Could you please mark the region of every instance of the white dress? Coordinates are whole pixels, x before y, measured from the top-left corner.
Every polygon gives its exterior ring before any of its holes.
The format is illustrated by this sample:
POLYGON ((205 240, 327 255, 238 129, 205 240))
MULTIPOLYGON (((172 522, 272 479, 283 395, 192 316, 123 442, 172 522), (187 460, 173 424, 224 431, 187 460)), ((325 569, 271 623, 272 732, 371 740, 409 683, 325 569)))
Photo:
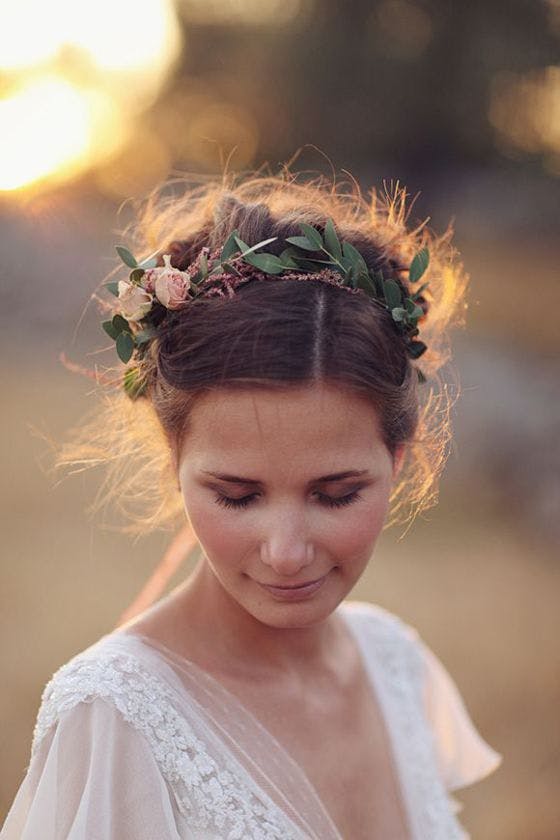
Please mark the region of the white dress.
MULTIPOLYGON (((45 686, 34 732, 30 764, 0 834, 1 840, 161 840, 176 839, 343 840, 308 778, 273 736, 218 681, 192 663, 137 633, 115 630, 64 664, 45 686)), ((503 758, 478 735, 452 677, 414 629, 385 608, 352 600, 337 607, 354 635, 387 729, 411 840, 464 840, 469 837, 456 816, 461 807, 451 792, 481 779, 497 768, 503 758)))

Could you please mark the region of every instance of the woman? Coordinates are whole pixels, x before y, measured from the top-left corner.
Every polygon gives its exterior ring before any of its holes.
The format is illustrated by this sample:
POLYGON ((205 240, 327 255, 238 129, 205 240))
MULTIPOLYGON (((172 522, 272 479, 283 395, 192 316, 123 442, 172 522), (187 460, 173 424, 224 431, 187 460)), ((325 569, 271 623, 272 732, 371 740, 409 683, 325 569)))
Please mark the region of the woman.
POLYGON ((115 297, 105 328, 126 368, 118 389, 105 398, 100 412, 60 454, 60 464, 108 460, 110 495, 122 505, 127 495, 148 502, 143 526, 154 527, 181 512, 203 552, 192 574, 176 589, 67 662, 46 685, 34 734, 31 762, 1 835, 3 839, 308 838, 345 840, 464 837, 450 792, 485 777, 502 759, 477 733, 452 678, 412 627, 378 605, 345 600, 366 567, 391 508, 395 519, 411 516, 433 501, 448 437, 446 391, 435 376, 447 358, 446 330, 460 314, 465 282, 460 266, 453 266, 448 233, 438 239, 424 228, 406 230, 404 192, 384 201, 337 193, 323 184, 256 177, 227 190, 217 183, 148 205, 135 233, 139 251, 155 250, 157 258, 139 261, 125 248, 118 249, 131 274, 108 287, 115 297))

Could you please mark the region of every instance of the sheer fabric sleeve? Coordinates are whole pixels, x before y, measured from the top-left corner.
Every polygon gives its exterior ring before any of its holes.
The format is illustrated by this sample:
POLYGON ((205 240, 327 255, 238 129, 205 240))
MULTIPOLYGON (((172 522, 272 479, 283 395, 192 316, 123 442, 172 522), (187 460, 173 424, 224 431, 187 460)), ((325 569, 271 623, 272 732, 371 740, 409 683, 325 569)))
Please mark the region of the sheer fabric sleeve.
POLYGON ((419 636, 416 631, 412 631, 421 656, 423 675, 423 684, 422 689, 425 712, 434 736, 436 755, 440 773, 446 787, 450 792, 469 785, 484 778, 498 768, 502 761, 502 755, 493 749, 481 736, 471 718, 456 684, 440 660, 419 636))
POLYGON ((25 777, 9 812, 0 836, 1 840, 132 840, 176 839, 193 835, 178 832, 173 797, 156 763, 149 745, 143 735, 126 722, 115 707, 100 697, 88 702, 82 702, 62 713, 56 723, 46 734, 33 755, 25 777))

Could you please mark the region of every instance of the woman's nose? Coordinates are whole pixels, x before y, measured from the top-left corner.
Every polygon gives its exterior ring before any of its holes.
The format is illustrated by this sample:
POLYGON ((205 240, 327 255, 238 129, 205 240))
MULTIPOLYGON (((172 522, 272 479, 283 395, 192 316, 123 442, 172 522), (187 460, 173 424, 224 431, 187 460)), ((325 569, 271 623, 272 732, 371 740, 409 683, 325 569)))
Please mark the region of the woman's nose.
POLYGON ((307 539, 307 535, 302 528, 293 523, 285 522, 283 526, 278 522, 275 528, 268 534, 261 547, 261 561, 269 566, 280 576, 294 578, 299 571, 312 563, 314 558, 312 543, 307 539))

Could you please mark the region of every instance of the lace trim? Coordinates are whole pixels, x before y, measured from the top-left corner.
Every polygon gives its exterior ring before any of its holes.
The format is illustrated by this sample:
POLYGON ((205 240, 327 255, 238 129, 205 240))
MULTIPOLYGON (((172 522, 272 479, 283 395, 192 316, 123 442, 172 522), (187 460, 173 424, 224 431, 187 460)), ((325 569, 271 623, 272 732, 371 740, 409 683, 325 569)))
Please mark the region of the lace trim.
POLYGON ((434 737, 425 717, 422 691, 424 670, 420 652, 414 641, 417 631, 390 612, 365 602, 355 616, 362 627, 360 633, 364 656, 371 679, 379 690, 379 701, 384 708, 398 770, 408 809, 409 819, 415 840, 469 840, 469 836, 454 815, 451 800, 437 769, 434 737))
POLYGON ((219 837, 234 840, 251 837, 257 840, 301 840, 301 834, 294 834, 293 827, 281 819, 281 812, 258 797, 231 768, 221 769, 186 720, 176 712, 171 701, 172 693, 162 680, 148 672, 136 657, 127 653, 104 651, 94 659, 82 653, 60 668, 45 687, 33 735, 32 756, 37 751, 42 740, 61 714, 80 703, 102 698, 112 703, 127 722, 144 735, 149 743, 162 774, 175 793, 178 807, 193 828, 217 831, 219 837))

